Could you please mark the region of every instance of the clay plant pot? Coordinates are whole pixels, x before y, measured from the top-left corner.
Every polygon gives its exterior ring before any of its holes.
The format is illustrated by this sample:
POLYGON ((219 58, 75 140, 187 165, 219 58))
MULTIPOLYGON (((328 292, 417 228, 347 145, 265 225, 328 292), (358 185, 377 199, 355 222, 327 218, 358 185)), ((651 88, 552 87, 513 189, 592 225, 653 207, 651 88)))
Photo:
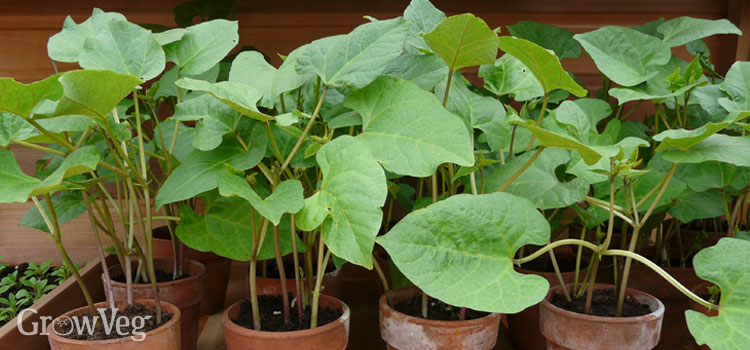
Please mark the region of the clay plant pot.
MULTIPOLYGON (((128 337, 116 339, 97 341, 85 341, 68 339, 60 336, 54 332, 52 327, 62 318, 82 315, 88 312, 87 306, 75 309, 64 314, 52 321, 47 328, 49 343, 51 350, 98 350, 102 349, 111 350, 180 350, 180 329, 179 322, 181 318, 180 310, 174 305, 163 301, 160 303, 162 310, 174 314, 169 321, 158 328, 146 333, 145 338, 141 341, 135 341, 128 337)), ((153 308, 156 303, 152 300, 139 299, 134 302, 142 304, 149 308, 153 308)), ((109 307, 108 303, 99 303, 95 305, 98 308, 105 308, 109 307)), ((125 307, 125 302, 118 302, 116 307, 121 308, 125 307)))
MULTIPOLYGON (((159 283, 157 284, 160 300, 173 304, 179 308, 181 312, 181 350, 195 350, 198 334, 198 324, 200 313, 200 303, 205 293, 205 286, 206 272, 205 268, 201 263, 191 260, 185 260, 184 271, 189 277, 174 281, 159 283)), ((155 299, 151 284, 133 284, 133 299, 155 299)), ((127 299, 127 291, 125 283, 113 281, 113 293, 116 301, 122 301, 127 299)), ((154 259, 154 265, 157 270, 172 271, 172 260, 154 259)), ((110 276, 122 276, 123 272, 119 265, 110 269, 110 276)))
MULTIPOLYGON (((225 302, 227 289, 232 261, 231 259, 225 258, 210 252, 202 252, 185 246, 184 251, 184 258, 197 261, 203 264, 206 269, 205 295, 200 304, 200 311, 202 315, 214 314, 223 310, 225 302)), ((174 253, 168 229, 165 225, 153 230, 154 237, 153 242, 154 257, 161 259, 174 259, 174 253)))
POLYGON ((266 349, 283 350, 313 349, 318 350, 345 350, 348 344, 348 339, 350 319, 350 311, 347 305, 332 296, 320 295, 319 306, 323 308, 329 308, 340 310, 343 314, 335 321, 312 329, 287 332, 273 332, 252 330, 236 324, 233 320, 237 317, 240 307, 240 302, 235 303, 224 312, 222 322, 224 329, 227 350, 262 350, 266 349))
MULTIPOLYGON (((323 289, 320 293, 337 298, 341 296, 341 282, 340 273, 342 269, 339 268, 324 274, 322 283, 323 289)), ((281 295, 282 291, 281 286, 281 282, 279 278, 265 278, 257 275, 256 279, 258 295, 281 295)), ((287 275, 287 289, 289 293, 296 295, 296 286, 294 276, 287 275)), ((246 286, 248 286, 248 294, 249 292, 249 281, 246 281, 246 286)))
MULTIPOLYGON (((690 299, 649 268, 640 264, 632 264, 628 286, 634 289, 642 291, 652 295, 662 301, 665 307, 664 321, 661 340, 655 349, 664 350, 690 350, 697 349, 697 345, 689 334, 685 319, 685 310, 690 309, 690 299)), ((696 286, 703 281, 696 276, 693 268, 664 268, 664 270, 685 286, 696 286)))
MULTIPOLYGON (((381 337, 386 341, 388 350, 490 350, 496 345, 501 314, 494 313, 476 319, 461 321, 439 321, 410 316, 395 310, 388 303, 384 294, 379 300, 381 337)), ((391 300, 395 303, 415 297, 421 292, 415 287, 411 286, 397 289, 391 291, 391 300)))
MULTIPOLYGON (((718 316, 718 309, 713 309, 709 310, 705 307, 690 299, 689 301, 690 309, 704 314, 710 317, 718 316)), ((690 290, 697 295, 702 296, 707 293, 707 288, 714 285, 713 283, 705 282, 701 282, 690 290)), ((697 344, 691 334, 689 338, 694 344, 696 349, 705 350, 711 350, 707 345, 697 345, 697 344)))
MULTIPOLYGON (((561 287, 557 286, 550 289, 546 298, 542 301, 540 309, 540 329, 547 342, 547 350, 646 350, 653 349, 658 343, 665 309, 661 301, 650 295, 633 289, 628 289, 627 294, 642 303, 650 305, 651 313, 636 317, 604 317, 578 313, 559 308, 548 301, 554 293, 561 293, 561 287)), ((614 288, 610 285, 596 284, 595 289, 614 288)))

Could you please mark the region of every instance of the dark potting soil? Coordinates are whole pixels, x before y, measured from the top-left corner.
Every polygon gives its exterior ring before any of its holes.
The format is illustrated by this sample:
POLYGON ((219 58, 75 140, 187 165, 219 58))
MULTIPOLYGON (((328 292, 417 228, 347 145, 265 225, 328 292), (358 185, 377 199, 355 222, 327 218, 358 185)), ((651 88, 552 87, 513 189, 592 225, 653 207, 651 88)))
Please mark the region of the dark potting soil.
MULTIPOLYGON (((616 313, 617 295, 614 288, 604 289, 594 290, 593 295, 591 309, 591 314, 597 316, 610 317, 614 317, 616 313)), ((578 313, 584 313, 586 299, 585 295, 580 298, 575 298, 570 302, 567 301, 562 293, 554 293, 550 300, 552 304, 561 308, 578 313)), ((623 306, 622 317, 635 317, 645 315, 652 312, 648 304, 643 304, 627 295, 623 306)))
MULTIPOLYGON (((173 272, 166 272, 162 270, 156 269, 155 271, 156 279, 158 283, 175 281, 190 277, 191 276, 187 274, 183 274, 177 278, 173 279, 173 272)), ((122 283, 126 283, 125 273, 121 273, 112 275, 112 280, 118 282, 122 283)), ((136 280, 137 271, 133 271, 132 276, 133 280, 136 280)))
MULTIPOLYGON (((267 260, 267 264, 265 277, 263 275, 263 271, 262 264, 259 265, 256 274, 257 277, 261 277, 267 278, 276 279, 280 278, 278 268, 276 264, 275 260, 267 260)), ((284 269, 287 279, 294 279, 294 264, 289 261, 284 261, 284 269)), ((337 268, 331 264, 326 269, 325 274, 333 271, 337 268)), ((313 274, 317 274, 317 264, 312 264, 313 274)), ((302 261, 300 260, 301 267, 304 266, 302 261)))
MULTIPOLYGON (((459 312, 460 308, 444 303, 431 297, 428 303, 428 315, 427 319, 445 321, 455 321, 459 320, 459 312)), ((422 318, 422 297, 420 293, 419 295, 397 303, 394 309, 410 316, 422 318)), ((489 313, 474 310, 466 308, 466 320, 481 318, 489 314, 489 313)))
MULTIPOLYGON (((305 330, 310 328, 311 314, 311 309, 308 305, 303 311, 303 317, 302 322, 299 322, 296 306, 290 308, 290 324, 284 324, 283 303, 281 296, 275 296, 259 295, 258 299, 260 314, 261 331, 281 332, 305 330)), ((247 299, 242 299, 237 318, 232 321, 237 324, 248 329, 254 329, 252 310, 251 302, 247 299)), ((319 308, 318 315, 318 327, 335 321, 342 316, 342 311, 328 308, 319 308)), ((294 298, 290 294, 290 301, 294 298)))
MULTIPOLYGON (((95 318, 97 325, 92 334, 80 334, 76 331, 70 332, 71 328, 76 329, 76 327, 70 319, 65 319, 54 324, 54 328, 57 334, 68 339, 88 341, 97 341, 124 338, 131 336, 139 336, 140 333, 145 333, 155 329, 171 320, 174 314, 166 312, 162 312, 162 322, 157 324, 156 319, 156 311, 141 304, 133 304, 117 312, 115 320, 112 320, 112 313, 108 310, 106 314, 108 318, 106 322, 112 322, 115 326, 109 333, 99 318, 95 318), (127 325, 120 327, 118 334, 117 324, 119 323, 127 325), (139 316, 143 322, 133 320, 139 316), (124 318, 127 322, 119 321, 124 318)), ((85 313, 78 316, 80 324, 91 318, 85 313)), ((81 333, 89 333, 85 331, 81 333)))

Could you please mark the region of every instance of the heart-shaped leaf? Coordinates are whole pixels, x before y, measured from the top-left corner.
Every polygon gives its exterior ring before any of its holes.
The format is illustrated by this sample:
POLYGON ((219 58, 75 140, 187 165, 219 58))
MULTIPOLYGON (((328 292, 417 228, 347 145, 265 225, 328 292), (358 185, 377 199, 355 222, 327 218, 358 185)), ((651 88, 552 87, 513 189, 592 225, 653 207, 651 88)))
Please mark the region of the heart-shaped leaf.
POLYGON ((0 147, 6 147, 15 140, 25 140, 34 137, 40 133, 30 124, 21 117, 13 114, 0 112, 0 147))
POLYGON ((720 85, 721 89, 728 94, 731 98, 719 98, 718 101, 720 105, 730 112, 735 111, 750 111, 750 62, 742 61, 738 61, 733 64, 727 73, 726 78, 720 85))
POLYGON ((567 100, 562 102, 555 111, 555 117, 558 122, 573 127, 578 135, 585 135, 591 130, 596 131, 596 127, 597 123, 611 114, 612 110, 607 102, 599 99, 593 99, 586 98, 575 100, 567 100))
POLYGON ((95 70, 77 70, 64 73, 59 79, 63 89, 63 95, 53 115, 61 116, 68 115, 83 115, 101 119, 105 119, 120 101, 134 91, 135 87, 144 82, 134 76, 121 74, 109 71, 95 70))
POLYGON ((221 143, 224 135, 230 133, 234 133, 237 129, 241 120, 241 114, 231 108, 208 94, 202 94, 196 97, 187 99, 176 105, 175 112, 172 118, 175 120, 184 121, 197 120, 195 130, 196 136, 193 140, 193 146, 203 151, 209 151, 218 147, 221 143))
POLYGON ((464 194, 452 196, 406 216, 385 235, 378 238, 378 243, 386 249, 395 264, 408 278, 429 295, 452 305, 490 312, 515 313, 541 301, 547 293, 549 284, 543 277, 521 274, 514 271, 513 260, 516 250, 527 244, 543 245, 549 240, 550 228, 546 220, 528 200, 505 193, 493 193, 477 195, 464 194))
POLYGON ((402 175, 425 177, 433 173, 440 164, 450 162, 469 167, 474 163, 471 138, 466 127, 459 118, 444 109, 435 96, 406 80, 390 77, 381 77, 363 89, 349 93, 344 101, 344 105, 360 113, 363 123, 363 131, 358 137, 367 147, 375 158, 389 171, 402 175))
POLYGON ((668 213, 683 223, 689 223, 695 220, 714 218, 719 217, 724 214, 723 207, 724 204, 721 193, 717 190, 714 189, 701 192, 686 191, 676 197, 677 203, 668 209, 668 213))
POLYGON ((485 88, 499 96, 508 95, 512 96, 517 101, 527 101, 544 95, 544 89, 531 71, 519 60, 511 55, 507 54, 496 60, 493 65, 481 65, 478 76, 484 79, 485 84, 485 88))
POLYGON ((188 27, 186 31, 180 40, 169 44, 164 47, 167 60, 176 63, 180 68, 182 75, 195 75, 200 74, 212 68, 220 61, 237 45, 239 37, 238 30, 238 22, 216 19, 188 27))
POLYGON ((515 119, 511 118, 510 123, 525 127, 531 131, 543 146, 548 147, 552 147, 573 150, 579 153, 586 163, 586 164, 591 165, 596 164, 602 156, 595 150, 570 136, 554 132, 540 127, 536 125, 536 122, 528 120, 522 120, 514 115, 515 119))
POLYGON ((468 13, 448 17, 442 20, 435 29, 423 36, 429 47, 445 61, 451 71, 466 67, 475 66, 483 64, 491 64, 496 59, 498 48, 498 37, 496 32, 490 29, 483 20, 468 13))
POLYGON ((275 119, 258 111, 257 104, 262 95, 260 91, 253 87, 242 83, 230 81, 224 81, 216 83, 210 83, 205 81, 189 78, 182 78, 176 82, 176 85, 182 88, 197 91, 202 91, 208 93, 237 111, 253 119, 264 121, 275 119))
POLYGON ((606 26, 596 30, 581 34, 577 34, 573 37, 579 42, 592 58, 599 70, 613 81, 624 86, 633 86, 645 81, 656 75, 657 72, 649 70, 649 67, 667 64, 672 54, 668 45, 654 36, 644 34, 633 29, 614 26, 606 26))
POLYGON ((320 77, 324 85, 341 86, 349 86, 360 88, 367 85, 383 73, 388 63, 402 54, 409 24, 402 17, 388 20, 370 22, 359 26, 347 35, 332 36, 317 40, 308 45, 298 58, 297 73, 304 74, 314 74, 320 77))
POLYGON ((750 181, 750 168, 746 167, 737 167, 731 164, 714 161, 706 161, 708 162, 680 164, 676 171, 674 176, 686 182, 691 190, 697 192, 703 192, 712 189, 719 189, 731 192, 736 192, 744 188, 750 181))
POLYGON ((114 12, 104 12, 98 8, 94 8, 91 17, 78 25, 69 15, 64 21, 62 31, 52 36, 47 43, 48 56, 53 60, 63 62, 77 62, 80 55, 84 48, 84 44, 87 38, 93 38, 103 31, 108 23, 113 20, 122 21, 128 21, 122 14, 114 12))
POLYGON ((585 96, 587 91, 572 79, 562 67, 560 61, 555 55, 544 48, 528 40, 512 37, 505 36, 500 38, 500 49, 520 60, 532 73, 537 79, 547 94, 556 89, 561 89, 569 92, 579 97, 585 96))
POLYGON ((305 206, 299 214, 299 227, 305 230, 311 230, 321 224, 322 237, 333 254, 352 263, 368 268, 372 268, 372 249, 382 221, 382 207, 387 195, 386 177, 383 170, 364 144, 356 138, 345 135, 338 137, 322 146, 316 155, 316 159, 323 174, 323 178, 318 192, 305 200, 305 206))
POLYGON ((406 40, 409 51, 417 51, 416 53, 431 51, 422 35, 432 32, 442 20, 446 18, 445 13, 436 8, 429 0, 412 0, 404 12, 404 18, 408 20, 409 24, 409 28, 408 35, 406 40))
POLYGON ((55 170, 34 188, 30 195, 41 195, 60 190, 63 179, 77 175, 90 172, 96 170, 98 164, 100 159, 100 155, 95 146, 86 146, 76 150, 65 157, 65 158, 55 170))
POLYGON ((238 196, 245 199, 264 217, 268 219, 275 225, 279 225, 281 218, 284 213, 290 213, 294 214, 300 211, 304 205, 303 200, 304 200, 302 184, 297 180, 289 180, 281 182, 276 188, 271 195, 264 199, 259 196, 242 177, 225 172, 218 173, 217 181, 221 196, 238 196))
POLYGON ((438 56, 434 54, 412 54, 406 53, 391 62, 383 74, 408 80, 416 84, 425 90, 431 90, 437 83, 446 78, 448 72, 448 68, 443 60, 438 56))
POLYGON ((714 134, 696 144, 687 150, 675 149, 668 149, 661 152, 664 159, 676 163, 699 163, 707 161, 715 161, 724 162, 740 166, 750 166, 750 157, 746 157, 750 152, 750 136, 730 136, 722 134, 714 134))
POLYGON ((40 180, 27 175, 22 172, 12 152, 5 149, 0 149, 0 203, 26 202, 34 188, 40 183, 40 180))
POLYGON ((728 20, 724 19, 713 20, 694 18, 684 16, 672 19, 663 23, 658 26, 657 31, 663 35, 663 41, 671 47, 683 45, 693 41, 717 34, 731 34, 742 35, 741 30, 728 20))
POLYGON ((733 113, 722 121, 718 123, 709 122, 698 128, 690 130, 684 129, 675 129, 667 130, 653 136, 653 139, 662 143, 655 149, 659 151, 673 147, 679 148, 681 150, 687 150, 700 142, 722 130, 736 121, 748 116, 745 114, 739 114, 733 113))
POLYGON ((717 284, 721 291, 721 298, 718 316, 710 317, 695 311, 689 310, 685 312, 688 328, 698 344, 705 344, 715 350, 737 350, 744 349, 750 341, 750 313, 750 241, 732 238, 722 238, 715 246, 703 249, 693 259, 696 274, 703 279, 717 284))
POLYGON ((230 71, 229 80, 243 83, 254 87, 260 91, 263 96, 260 102, 260 105, 267 108, 273 108, 280 94, 297 88, 308 80, 309 76, 297 74, 294 67, 301 50, 294 50, 286 59, 284 63, 278 70, 267 62, 265 60, 262 53, 255 51, 241 52, 234 60, 230 71))
POLYGON ((533 42, 547 49, 555 52, 556 56, 561 59, 568 58, 576 58, 580 56, 581 52, 581 45, 573 39, 573 32, 557 27, 546 24, 533 21, 522 21, 506 27, 512 36, 533 42))
POLYGON ((59 99, 62 94, 62 87, 59 81, 60 75, 56 74, 45 79, 27 85, 18 82, 11 78, 0 78, 0 112, 5 112, 12 113, 25 118, 30 118, 33 110, 39 103, 46 99, 55 100, 59 99))

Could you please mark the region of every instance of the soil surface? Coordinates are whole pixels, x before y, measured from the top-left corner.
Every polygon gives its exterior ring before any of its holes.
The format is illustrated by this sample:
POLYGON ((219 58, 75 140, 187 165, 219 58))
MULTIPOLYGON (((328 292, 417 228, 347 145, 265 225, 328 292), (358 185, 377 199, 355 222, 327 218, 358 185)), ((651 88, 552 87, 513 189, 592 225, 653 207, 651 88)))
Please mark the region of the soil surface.
MULTIPOLYGON (((66 335, 74 325, 70 319, 62 320, 54 324, 54 328, 58 335, 68 339, 88 341, 97 341, 123 338, 131 336, 137 336, 141 333, 145 333, 155 329, 171 320, 173 313, 162 312, 162 322, 157 324, 156 321, 156 313, 154 309, 150 309, 141 304, 133 304, 120 311, 116 314, 116 320, 112 320, 112 313, 108 310, 106 313, 108 316, 107 322, 113 322, 116 326, 118 323, 127 325, 120 328, 120 335, 116 330, 117 325, 108 335, 100 319, 96 318, 97 326, 92 334, 78 334, 74 331, 70 335, 66 335), (132 320, 137 317, 141 317, 143 322, 132 320), (120 319, 127 319, 127 322, 120 321, 120 319), (134 324, 142 327, 133 328, 134 324)), ((80 324, 91 317, 87 314, 78 315, 80 324)))
MULTIPOLYGON (((614 317, 616 313, 617 295, 614 288, 604 289, 594 290, 590 314, 597 316, 614 317)), ((574 298, 571 303, 567 301, 562 293, 554 293, 549 301, 554 305, 567 310, 583 314, 585 307, 586 297, 585 295, 580 298, 574 298)), ((648 304, 642 304, 629 296, 626 296, 621 317, 635 317, 645 315, 652 312, 648 304)))
MULTIPOLYGON (((259 295, 258 299, 260 314, 261 331, 281 332, 305 330, 310 328, 311 312, 311 308, 308 306, 304 309, 302 322, 299 322, 296 306, 290 308, 290 324, 284 324, 283 305, 281 296, 275 296, 259 295)), ((232 321, 237 324, 248 329, 254 329, 251 302, 247 299, 243 299, 240 305, 240 309, 237 318, 232 321)), ((326 308, 319 308, 318 315, 318 327, 335 321, 342 316, 342 311, 326 308)), ((290 302, 294 297, 290 294, 290 302)))
MULTIPOLYGON (((459 308, 447 304, 433 298, 430 298, 428 304, 428 315, 427 319, 445 321, 459 321, 459 308)), ((422 318, 422 298, 421 294, 412 298, 399 302, 393 309, 410 316, 422 318)), ((477 319, 488 315, 490 314, 466 308, 466 320, 477 319)))
MULTIPOLYGON (((167 272, 162 270, 156 269, 155 271, 156 279, 158 283, 169 282, 179 280, 190 277, 191 276, 187 274, 183 274, 177 278, 173 279, 173 272, 167 272)), ((112 280, 118 282, 122 283, 126 283, 125 273, 120 273, 118 274, 112 275, 112 280)), ((136 275, 137 271, 133 271, 132 276, 133 280, 136 280, 136 275)), ((140 284, 147 284, 142 282, 140 284)))

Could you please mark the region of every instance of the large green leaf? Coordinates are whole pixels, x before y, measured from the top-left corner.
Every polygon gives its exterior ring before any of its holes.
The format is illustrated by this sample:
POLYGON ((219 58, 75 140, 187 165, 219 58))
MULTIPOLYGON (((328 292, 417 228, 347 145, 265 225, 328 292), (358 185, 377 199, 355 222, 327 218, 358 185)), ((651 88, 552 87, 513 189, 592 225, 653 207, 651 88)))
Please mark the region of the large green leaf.
POLYGON ((732 238, 722 238, 716 245, 702 250, 693 259, 696 274, 703 279, 716 283, 722 291, 718 316, 710 317, 695 311, 689 310, 685 312, 686 319, 689 330, 698 344, 705 344, 714 350, 737 350, 746 349, 750 341, 750 275, 750 241, 732 238))
POLYGON ((62 31, 52 36, 49 40, 47 44, 48 55, 52 60, 64 62, 77 62, 80 55, 83 50, 86 39, 95 37, 102 31, 111 20, 126 21, 126 18, 122 14, 114 12, 104 12, 98 8, 94 8, 91 17, 78 25, 69 15, 64 21, 62 31))
POLYGON ((64 73, 59 79, 63 89, 63 96, 56 108, 55 115, 82 115, 105 119, 120 101, 131 93, 143 81, 134 76, 121 74, 109 71, 95 70, 77 70, 64 73))
POLYGON ((547 49, 555 52, 556 56, 561 59, 568 58, 576 58, 580 56, 581 52, 581 45, 573 39, 573 32, 557 27, 546 24, 533 21, 522 21, 506 27, 512 36, 533 42, 547 49))
POLYGON ((408 20, 409 24, 409 28, 408 35, 406 40, 409 51, 416 51, 420 52, 431 51, 422 35, 432 32, 437 26, 447 15, 438 9, 428 0, 412 0, 404 12, 404 18, 408 20))
POLYGON ((393 261, 404 274, 427 294, 451 305, 491 312, 516 313, 543 300, 550 284, 543 278, 532 274, 524 275, 514 271, 513 260, 516 250, 527 244, 542 245, 549 241, 550 227, 546 220, 528 200, 505 193, 494 193, 478 195, 456 195, 409 214, 390 230, 388 234, 379 238, 377 242, 386 249, 393 261))
POLYGON ((265 131, 262 127, 254 127, 250 133, 249 152, 246 153, 237 140, 232 136, 227 136, 219 147, 210 151, 195 150, 186 156, 182 164, 176 168, 162 185, 156 197, 156 206, 160 207, 165 204, 191 198, 201 193, 218 187, 217 176, 225 170, 224 164, 228 164, 238 170, 246 170, 258 164, 265 154, 268 140, 265 131))
POLYGON ((241 119, 241 115, 230 107, 208 94, 202 94, 196 97, 187 99, 176 105, 175 112, 172 119, 182 121, 197 121, 195 129, 196 136, 193 140, 193 146, 203 151, 208 151, 214 149, 220 145, 225 134, 234 133, 237 129, 241 119))
POLYGON ((497 33, 489 28, 483 20, 468 13, 448 17, 442 20, 435 29, 423 36, 426 42, 432 50, 442 58, 451 70, 484 64, 491 64, 495 60, 499 46, 497 33))
POLYGON ((729 94, 730 98, 719 98, 718 101, 720 105, 730 112, 735 111, 750 111, 750 62, 744 61, 738 61, 733 64, 727 73, 726 78, 720 85, 722 90, 729 94))
POLYGON ((677 203, 668 209, 669 214, 683 223, 689 223, 695 220, 719 217, 724 214, 722 194, 717 190, 713 189, 708 191, 700 192, 687 191, 676 197, 677 203))
POLYGON ((572 137, 542 128, 536 125, 536 122, 528 120, 522 120, 516 116, 514 121, 513 119, 510 123, 525 127, 530 130, 532 134, 536 137, 543 146, 573 150, 579 153, 586 163, 586 164, 591 165, 596 164, 603 156, 595 150, 572 137))
POLYGON ((138 25, 122 20, 110 20, 99 31, 95 36, 86 38, 84 43, 83 50, 78 58, 79 65, 86 69, 93 69, 108 70, 123 74, 127 74, 135 76, 142 80, 147 81, 161 74, 165 67, 165 54, 160 45, 149 31, 138 25))
POLYGON ((717 34, 731 34, 742 35, 741 30, 728 20, 724 19, 712 20, 688 17, 678 17, 665 22, 658 26, 657 31, 663 35, 663 41, 671 47, 683 45, 693 41, 717 34))
POLYGON ((698 163, 708 161, 715 161, 724 162, 740 166, 750 166, 750 157, 746 156, 750 153, 750 136, 731 136, 720 134, 714 134, 696 144, 689 149, 685 150, 677 149, 668 149, 661 152, 665 160, 678 163, 698 163))
POLYGON ((352 263, 369 268, 372 268, 372 249, 383 217, 381 208, 385 201, 387 194, 385 173, 365 145, 356 138, 344 135, 337 138, 321 147, 316 156, 317 161, 323 174, 323 178, 318 192, 305 200, 305 206, 298 215, 299 227, 310 231, 322 223, 322 237, 333 254, 352 263))
POLYGON ((691 190, 697 192, 703 192, 712 189, 720 189, 735 192, 745 187, 750 181, 750 168, 744 167, 737 167, 730 164, 714 161, 707 162, 680 164, 676 171, 674 176, 686 182, 691 190))
POLYGON ((493 65, 481 65, 478 76, 484 79, 485 84, 485 88, 499 96, 506 95, 510 95, 517 101, 527 101, 544 95, 544 89, 531 71, 519 60, 510 54, 507 54, 496 60, 493 65))
POLYGON ((365 88, 348 94, 343 105, 360 113, 363 123, 363 132, 358 136, 374 156, 389 171, 397 174, 424 177, 433 173, 440 164, 450 162, 465 166, 474 164, 471 139, 467 129, 458 117, 445 110, 435 96, 406 80, 390 77, 381 77, 365 88))
POLYGON ((34 137, 40 133, 30 124, 21 117, 13 114, 0 112, 0 147, 6 147, 15 140, 25 140, 34 137))
POLYGON ((281 218, 284 213, 290 213, 294 214, 300 211, 304 205, 303 200, 304 200, 302 183, 297 180, 288 180, 280 183, 271 195, 264 199, 259 196, 242 177, 225 172, 220 172, 217 178, 219 190, 222 196, 238 196, 246 200, 264 217, 268 219, 275 225, 279 225, 281 218))
POLYGON ((297 72, 301 74, 314 74, 320 77, 324 84, 335 86, 349 86, 360 88, 367 85, 383 73, 388 63, 397 57, 402 53, 409 23, 401 17, 388 20, 370 22, 359 26, 348 34, 328 37, 314 41, 302 52, 298 58, 297 72))
MULTIPOLYGON (((52 197, 52 201, 57 217, 58 223, 61 225, 82 215, 86 210, 86 206, 81 194, 79 191, 64 191, 59 194, 52 197)), ((41 230, 45 232, 49 232, 47 225, 38 210, 36 206, 32 206, 20 220, 21 225, 41 230)), ((44 200, 41 205, 45 211, 49 213, 47 204, 44 200)))
POLYGON ((684 129, 674 129, 666 130, 658 134, 653 136, 654 140, 661 142, 656 150, 658 151, 674 147, 678 148, 681 150, 686 150, 694 146, 712 135, 722 130, 736 121, 745 117, 745 115, 731 114, 721 122, 717 123, 709 122, 698 128, 690 130, 684 129))
MULTIPOLYGON (((559 182, 554 170, 559 166, 566 163, 570 158, 569 151, 558 149, 550 149, 543 152, 532 164, 529 168, 524 171, 522 176, 515 180, 504 192, 528 199, 532 204, 541 209, 545 209, 565 207, 584 200, 589 190, 589 185, 585 180, 576 178, 568 182, 559 182)), ((531 158, 532 153, 528 152, 514 158, 507 164, 496 167, 485 179, 486 192, 496 191, 531 158)))
POLYGON ((63 179, 73 176, 90 172, 96 170, 98 164, 100 159, 100 155, 95 146, 86 146, 76 150, 68 155, 52 173, 39 183, 30 195, 38 195, 45 194, 59 190, 61 186, 63 179))
POLYGON ((619 105, 632 101, 643 100, 650 100, 658 103, 670 98, 682 96, 688 91, 704 83, 701 81, 697 81, 684 87, 673 91, 662 88, 656 85, 647 83, 645 86, 641 86, 620 88, 613 88, 609 90, 610 95, 618 100, 619 105))
MULTIPOLYGON (((222 197, 210 204, 203 216, 198 216, 189 206, 182 206, 179 211, 181 220, 176 229, 176 233, 180 240, 190 247, 201 251, 209 251, 221 256, 240 261, 249 261, 252 256, 252 209, 248 202, 243 199, 235 197, 222 197)), ((279 227, 280 234, 279 239, 282 255, 290 254, 294 250, 291 242, 290 225, 288 215, 282 221, 279 227)), ((275 257, 274 242, 269 233, 258 253, 258 260, 267 260, 275 257)), ((299 252, 304 252, 306 248, 299 238, 297 244, 299 252)), ((255 224, 258 230, 261 219, 256 212, 255 219, 255 224)), ((267 232, 270 233, 270 226, 267 232)))
POLYGON ((0 78, 0 112, 6 112, 15 114, 26 118, 30 117, 35 107, 43 100, 47 99, 56 100, 60 98, 62 94, 62 87, 59 81, 60 75, 56 74, 45 79, 27 85, 18 82, 11 78, 0 78))
POLYGON ((26 202, 34 188, 39 184, 40 180, 27 175, 22 172, 12 152, 5 149, 0 149, 0 203, 26 202))
POLYGON ((555 117, 558 122, 562 124, 568 125, 575 129, 578 136, 585 135, 591 130, 596 131, 596 126, 598 122, 610 115, 612 111, 610 106, 606 101, 595 99, 584 98, 576 100, 567 100, 562 102, 555 111, 555 117))
POLYGON ((176 85, 182 88, 197 91, 202 91, 208 93, 237 111, 251 118, 262 121, 273 120, 273 117, 264 114, 258 111, 257 104, 262 95, 260 91, 253 87, 246 84, 232 81, 224 81, 216 83, 210 83, 205 81, 189 78, 182 78, 176 82, 176 85))
POLYGON ((195 149, 192 145, 196 133, 193 127, 178 124, 181 122, 171 119, 167 119, 167 120, 160 122, 158 127, 154 129, 155 134, 154 139, 152 142, 154 145, 154 149, 163 149, 168 151, 171 145, 174 134, 174 130, 177 125, 178 131, 177 139, 175 143, 175 147, 172 154, 181 164, 187 156, 195 149))
POLYGON ((500 38, 500 48, 507 53, 513 56, 522 62, 532 73, 537 79, 547 94, 556 89, 560 89, 565 90, 579 97, 585 96, 587 91, 572 79, 562 67, 560 61, 555 55, 544 48, 528 40, 506 36, 500 38))
POLYGON ((442 59, 438 56, 434 54, 414 54, 406 53, 398 58, 390 62, 384 74, 405 79, 411 81, 427 91, 431 90, 437 83, 446 78, 448 72, 448 68, 442 59))
POLYGON ((200 74, 212 68, 220 61, 237 45, 239 37, 237 21, 229 21, 221 19, 216 19, 188 27, 182 38, 178 41, 169 44, 164 47, 167 60, 175 63, 180 67, 182 75, 195 75, 200 74))
POLYGON ((606 26, 594 31, 575 35, 574 39, 578 40, 594 61, 599 70, 613 81, 624 86, 633 86, 645 81, 658 74, 648 68, 652 66, 664 65, 669 61, 671 54, 669 46, 654 36, 644 34, 633 29, 615 26, 606 26))
POLYGON ((240 53, 234 60, 230 71, 229 80, 244 83, 254 87, 260 91, 263 96, 260 102, 260 105, 267 108, 273 108, 280 94, 297 88, 308 80, 308 76, 297 74, 294 66, 301 51, 295 50, 286 59, 283 66, 278 70, 267 62, 262 53, 255 51, 249 51, 240 53))
POLYGON ((728 97, 722 90, 720 84, 713 84, 711 85, 699 86, 692 91, 691 96, 697 99, 701 107, 713 117, 722 119, 726 117, 728 113, 726 109, 719 104, 719 99, 728 97))

